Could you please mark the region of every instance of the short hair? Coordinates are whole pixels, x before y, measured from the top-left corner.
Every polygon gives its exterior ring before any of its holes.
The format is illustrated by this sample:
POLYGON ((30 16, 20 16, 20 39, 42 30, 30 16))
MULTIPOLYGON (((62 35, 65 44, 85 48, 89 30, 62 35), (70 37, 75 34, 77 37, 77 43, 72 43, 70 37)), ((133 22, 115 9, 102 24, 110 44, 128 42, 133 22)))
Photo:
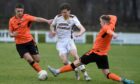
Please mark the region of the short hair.
POLYGON ((110 22, 110 18, 109 15, 102 15, 100 18, 105 21, 108 22, 110 22))
POLYGON ((65 10, 63 9, 71 10, 70 4, 68 3, 64 3, 62 4, 61 4, 59 9, 61 10, 59 11, 65 10))
POLYGON ((17 3, 15 7, 16 8, 20 8, 24 9, 24 5, 20 3, 17 3))

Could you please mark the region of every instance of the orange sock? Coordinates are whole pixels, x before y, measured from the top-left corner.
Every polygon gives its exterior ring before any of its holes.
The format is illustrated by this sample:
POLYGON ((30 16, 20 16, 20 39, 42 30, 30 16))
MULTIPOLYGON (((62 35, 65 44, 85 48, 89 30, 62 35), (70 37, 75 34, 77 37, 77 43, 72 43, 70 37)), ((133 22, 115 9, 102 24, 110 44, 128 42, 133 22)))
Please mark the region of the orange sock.
POLYGON ((68 72, 73 70, 72 66, 69 64, 64 66, 59 69, 60 71, 60 73, 68 72))
POLYGON ((38 63, 35 63, 31 66, 38 72, 40 72, 42 70, 39 64, 38 63))
POLYGON ((109 73, 107 76, 108 78, 116 81, 121 81, 121 77, 120 77, 117 75, 113 73, 109 73))

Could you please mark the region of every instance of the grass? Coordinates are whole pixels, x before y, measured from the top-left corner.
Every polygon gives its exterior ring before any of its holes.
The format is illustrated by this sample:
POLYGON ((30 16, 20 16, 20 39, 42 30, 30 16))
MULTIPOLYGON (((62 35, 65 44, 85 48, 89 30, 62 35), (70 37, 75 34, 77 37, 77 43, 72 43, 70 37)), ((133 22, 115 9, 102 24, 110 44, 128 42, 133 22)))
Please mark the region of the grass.
MULTIPOLYGON (((48 80, 43 81, 39 81, 37 78, 37 74, 30 66, 27 62, 22 59, 20 59, 15 47, 15 44, 11 43, 0 43, 0 84, 118 84, 120 83, 109 80, 106 79, 99 69, 98 70, 95 63, 90 64, 86 66, 88 72, 92 79, 92 81, 88 82, 82 79, 84 78, 83 77, 81 73, 81 79, 82 80, 78 81, 74 78, 74 74, 73 72, 69 72, 64 74, 62 74, 57 77, 53 77, 53 75, 47 70, 48 72, 49 77, 48 80)), ((126 78, 134 80, 136 84, 139 84, 140 82, 140 59, 139 55, 140 57, 139 49, 140 51, 140 46, 125 45, 121 46, 117 45, 113 45, 111 50, 109 53, 110 70, 115 73, 123 77, 128 77, 126 78)), ((46 44, 40 43, 42 44, 38 44, 39 49, 41 57, 41 61, 40 64, 43 69, 47 69, 47 66, 48 65, 58 68, 63 65, 59 58, 54 44, 46 44)), ((90 49, 93 46, 90 44, 80 44, 76 46, 78 47, 79 55, 81 55, 90 49)))

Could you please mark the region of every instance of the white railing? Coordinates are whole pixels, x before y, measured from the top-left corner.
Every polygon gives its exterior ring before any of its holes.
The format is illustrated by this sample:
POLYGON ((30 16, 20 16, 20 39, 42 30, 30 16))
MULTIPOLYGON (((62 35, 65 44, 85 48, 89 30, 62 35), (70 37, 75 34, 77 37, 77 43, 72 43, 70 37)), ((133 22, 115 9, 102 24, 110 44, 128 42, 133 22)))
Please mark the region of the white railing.
MULTIPOLYGON (((0 42, 14 42, 14 38, 10 37, 8 30, 0 30, 0 42)), ((34 35, 35 39, 35 42, 38 43, 39 41, 39 36, 38 38, 39 34, 45 34, 47 32, 43 31, 32 31, 30 32, 34 35)))
POLYGON ((9 35, 8 30, 0 30, 0 42, 13 42, 14 40, 14 38, 11 38, 9 35))
MULTIPOLYGON (((118 33, 118 38, 116 39, 112 39, 112 44, 121 44, 119 45, 126 44, 140 44, 140 33, 118 33)), ((56 37, 52 38, 49 37, 49 32, 47 31, 39 31, 35 30, 37 31, 31 31, 31 32, 34 36, 34 38, 37 44, 38 42, 39 44, 39 35, 42 34, 45 36, 45 42, 52 43, 56 42, 57 38, 56 40, 56 37)), ((0 42, 14 42, 14 38, 11 38, 8 33, 8 30, 0 30, 0 42)), ((86 43, 87 42, 86 39, 87 35, 89 35, 93 36, 93 40, 94 42, 97 35, 97 32, 86 32, 84 35, 76 39, 76 42, 79 43, 86 43)))

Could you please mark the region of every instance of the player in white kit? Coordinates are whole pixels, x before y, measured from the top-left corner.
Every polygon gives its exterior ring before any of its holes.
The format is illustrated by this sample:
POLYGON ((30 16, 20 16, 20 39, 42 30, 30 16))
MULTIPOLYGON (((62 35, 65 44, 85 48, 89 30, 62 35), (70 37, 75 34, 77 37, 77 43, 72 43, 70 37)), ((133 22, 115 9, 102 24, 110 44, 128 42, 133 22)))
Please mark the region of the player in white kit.
MULTIPOLYGON (((65 3, 60 6, 60 11, 61 13, 55 17, 50 27, 51 33, 52 37, 53 36, 57 35, 57 39, 58 38, 56 47, 59 53, 59 56, 62 61, 64 64, 65 65, 70 64, 70 61, 68 59, 68 55, 70 54, 74 57, 75 61, 77 59, 79 59, 79 57, 77 53, 77 49, 75 44, 74 41, 74 37, 76 37, 80 36, 85 32, 85 28, 82 26, 80 22, 75 15, 70 14, 71 10, 70 5, 66 3, 65 3), (77 33, 74 33, 73 35, 73 26, 75 26, 81 30, 77 33)), ((80 78, 78 71, 79 70, 83 72, 85 80, 91 80, 91 79, 88 75, 85 69, 85 66, 83 65, 79 66, 81 67, 76 68, 75 72, 76 78, 78 81, 80 78)))

